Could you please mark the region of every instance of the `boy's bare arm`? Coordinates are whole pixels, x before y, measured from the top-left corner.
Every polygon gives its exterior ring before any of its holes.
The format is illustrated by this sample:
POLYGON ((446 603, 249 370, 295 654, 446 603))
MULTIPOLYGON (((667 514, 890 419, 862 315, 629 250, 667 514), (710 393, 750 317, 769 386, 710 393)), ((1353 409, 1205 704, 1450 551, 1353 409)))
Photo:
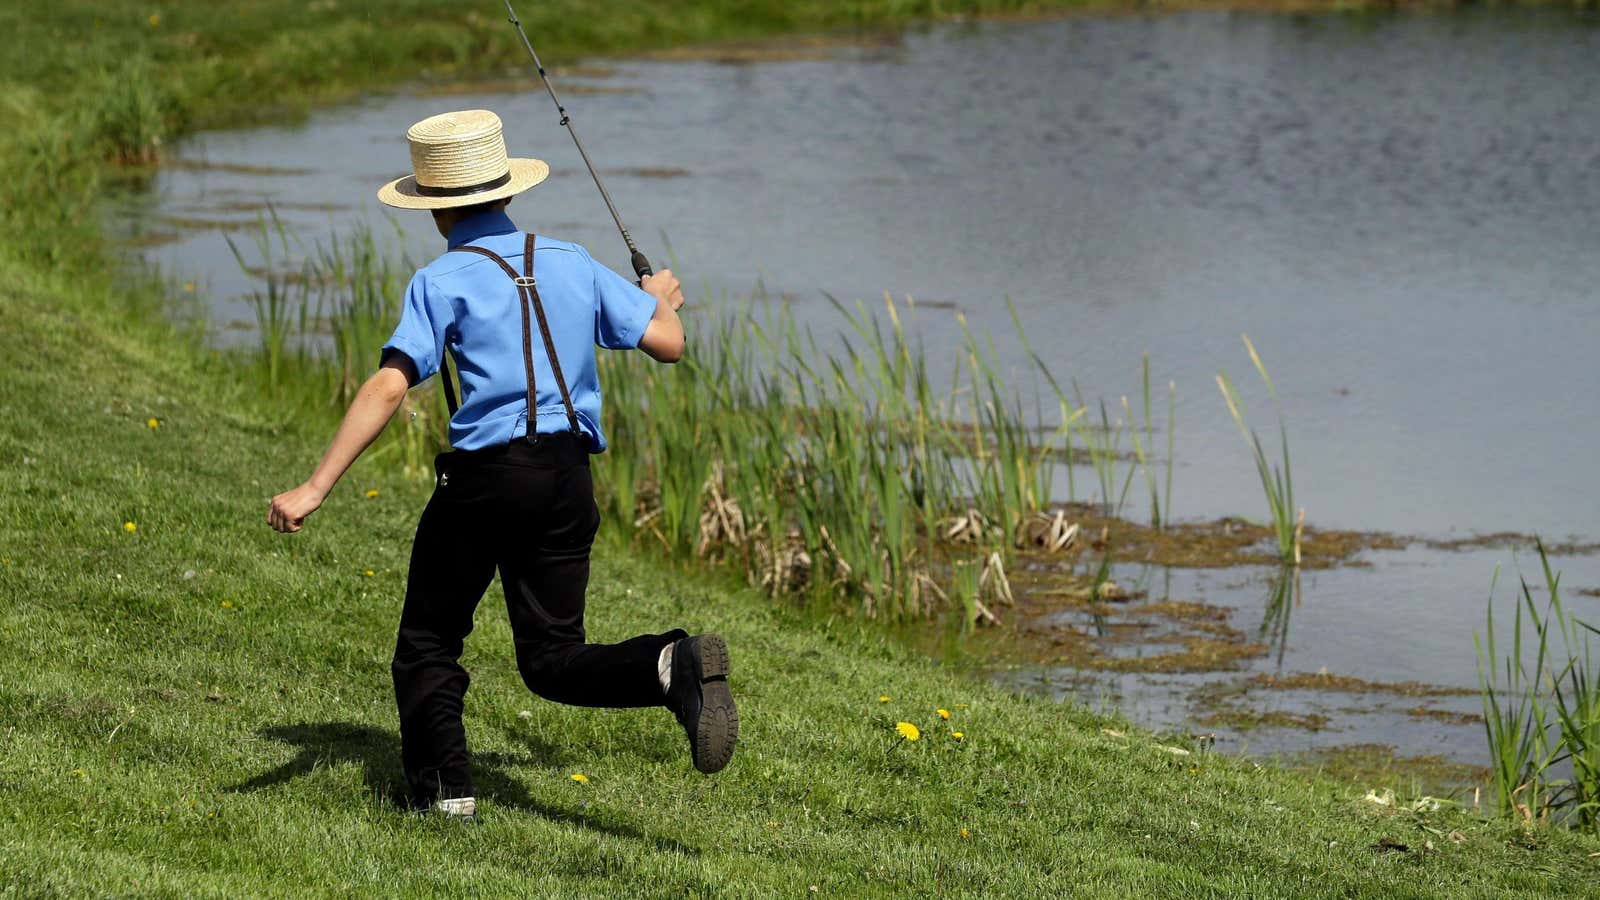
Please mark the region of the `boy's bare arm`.
POLYGON ((377 438, 400 405, 413 378, 411 360, 400 354, 395 354, 362 385, 317 468, 304 484, 272 497, 267 522, 278 531, 287 533, 299 531, 305 518, 318 509, 339 479, 360 454, 377 438))
POLYGON ((642 288, 658 300, 656 308, 638 344, 639 349, 659 362, 672 363, 681 359, 685 348, 685 336, 677 311, 685 303, 680 282, 668 268, 642 279, 642 288))

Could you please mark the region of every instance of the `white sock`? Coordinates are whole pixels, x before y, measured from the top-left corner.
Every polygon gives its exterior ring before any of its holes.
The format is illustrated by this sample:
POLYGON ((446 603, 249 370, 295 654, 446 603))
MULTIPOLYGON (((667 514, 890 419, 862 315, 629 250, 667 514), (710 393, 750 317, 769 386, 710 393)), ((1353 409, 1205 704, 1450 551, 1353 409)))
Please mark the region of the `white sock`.
POLYGON ((475 815, 475 799, 471 797, 438 800, 435 807, 438 811, 450 816, 471 817, 475 815))
POLYGON ((676 642, 664 646, 658 657, 658 679, 665 694, 670 690, 674 646, 676 642))

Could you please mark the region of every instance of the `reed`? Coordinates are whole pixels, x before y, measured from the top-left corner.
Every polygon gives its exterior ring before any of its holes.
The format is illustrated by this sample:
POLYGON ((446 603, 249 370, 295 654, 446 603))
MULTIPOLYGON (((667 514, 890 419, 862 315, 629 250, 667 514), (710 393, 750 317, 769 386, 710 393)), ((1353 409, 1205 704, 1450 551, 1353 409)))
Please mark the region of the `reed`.
MULTIPOLYGON (((900 620, 970 607, 985 621, 1012 596, 1005 575, 1021 542, 1035 543, 1062 458, 1070 461, 1075 429, 1103 474, 1102 503, 1119 510, 1141 464, 1151 487, 1153 519, 1163 521, 1153 462, 1143 449, 1124 466, 1121 442, 1134 416, 1111 427, 1103 402, 1099 429, 1082 425, 1086 405, 1070 403, 1045 363, 1028 349, 1060 407, 1056 423, 1040 429, 1048 394, 1035 391, 1030 399, 1008 382, 993 340, 959 319, 962 340, 949 391, 938 390, 909 321, 919 314, 914 302, 886 298, 878 309, 830 299, 841 326, 822 337, 799 325, 786 305, 771 303, 760 290, 747 302, 713 301, 696 306, 694 352, 677 366, 660 367, 636 354, 601 354, 598 365, 607 392, 603 426, 612 449, 595 460, 605 517, 633 541, 672 557, 731 568, 771 593, 851 609, 865 617, 900 620), (981 574, 976 589, 946 589, 968 563, 981 574)), ((361 229, 308 251, 297 269, 283 266, 294 244, 281 222, 268 214, 252 258, 235 247, 240 263, 265 281, 255 298, 261 335, 256 374, 267 391, 297 410, 340 411, 376 363, 376 354, 396 320, 410 264, 385 252, 371 230, 361 229)), ((411 393, 401 428, 391 428, 370 455, 418 476, 427 475, 429 457, 446 446, 443 407, 430 384, 411 393)), ((1154 440, 1146 363, 1145 441, 1154 440)))
POLYGON ((1589 831, 1600 831, 1600 669, 1595 668, 1587 636, 1598 631, 1565 611, 1560 595, 1560 575, 1553 570, 1542 542, 1537 545, 1544 588, 1548 597, 1542 613, 1527 578, 1520 578, 1520 593, 1514 608, 1511 651, 1502 658, 1496 643, 1492 582, 1484 636, 1473 635, 1490 763, 1491 781, 1499 813, 1531 824, 1561 821, 1589 831), (1563 653, 1557 658, 1551 641, 1552 629, 1561 637, 1563 653), (1524 644, 1524 615, 1533 657, 1529 661, 1524 644))
POLYGON ((1219 370, 1216 380, 1232 417, 1251 448, 1268 506, 1274 535, 1281 561, 1297 565, 1301 562, 1301 536, 1304 510, 1295 511, 1289 446, 1285 423, 1273 382, 1263 362, 1247 335, 1242 335, 1242 340, 1254 366, 1268 390, 1277 413, 1280 433, 1281 465, 1269 462, 1258 434, 1246 423, 1242 400, 1224 371, 1219 370))
MULTIPOLYGON (((1144 472, 1150 500, 1150 523, 1153 528, 1164 529, 1170 521, 1172 471, 1175 454, 1175 421, 1176 391, 1175 382, 1169 381, 1167 425, 1167 453, 1165 461, 1165 496, 1163 497, 1152 460, 1154 449, 1154 428, 1153 424, 1149 356, 1145 353, 1142 361, 1143 439, 1139 428, 1129 429, 1138 467, 1144 472)), ((1130 423, 1134 421, 1135 416, 1127 397, 1123 395, 1122 402, 1125 416, 1130 423)))

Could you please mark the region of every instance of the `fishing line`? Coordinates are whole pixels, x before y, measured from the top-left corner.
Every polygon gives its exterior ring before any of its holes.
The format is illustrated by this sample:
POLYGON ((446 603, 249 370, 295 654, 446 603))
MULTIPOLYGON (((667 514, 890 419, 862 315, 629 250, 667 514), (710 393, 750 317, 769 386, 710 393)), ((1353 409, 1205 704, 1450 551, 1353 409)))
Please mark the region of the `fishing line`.
POLYGON ((649 261, 636 246, 628 230, 623 223, 611 198, 572 124, 571 119, 555 92, 551 81, 509 0, 505 0, 510 22, 516 29, 535 66, 541 80, 561 116, 560 124, 566 128, 573 140, 631 254, 631 265, 640 279, 653 273, 649 261))

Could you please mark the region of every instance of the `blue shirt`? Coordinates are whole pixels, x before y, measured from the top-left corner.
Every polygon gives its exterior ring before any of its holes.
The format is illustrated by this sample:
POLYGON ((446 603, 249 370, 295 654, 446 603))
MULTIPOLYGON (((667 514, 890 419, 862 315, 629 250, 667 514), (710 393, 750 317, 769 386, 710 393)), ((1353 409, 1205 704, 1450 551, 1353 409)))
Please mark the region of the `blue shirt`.
MULTIPOLYGON (((446 346, 453 357, 460 380, 461 406, 449 423, 451 446, 465 451, 506 443, 526 433, 528 419, 519 291, 498 264, 472 252, 448 252, 415 273, 407 289, 400 322, 382 351, 404 353, 415 365, 419 383, 438 372, 446 346)), ((536 239, 534 273, 551 336, 580 426, 589 438, 591 452, 602 452, 606 445, 601 428, 601 392, 596 370, 595 346, 626 350, 636 347, 656 307, 655 299, 621 276, 595 261, 582 246, 540 236, 536 239)), ((470 243, 502 255, 516 272, 522 273, 525 237, 502 210, 465 218, 452 227, 447 242, 451 249, 470 243)), ((571 430, 535 315, 529 312, 535 374, 536 434, 571 430)))

